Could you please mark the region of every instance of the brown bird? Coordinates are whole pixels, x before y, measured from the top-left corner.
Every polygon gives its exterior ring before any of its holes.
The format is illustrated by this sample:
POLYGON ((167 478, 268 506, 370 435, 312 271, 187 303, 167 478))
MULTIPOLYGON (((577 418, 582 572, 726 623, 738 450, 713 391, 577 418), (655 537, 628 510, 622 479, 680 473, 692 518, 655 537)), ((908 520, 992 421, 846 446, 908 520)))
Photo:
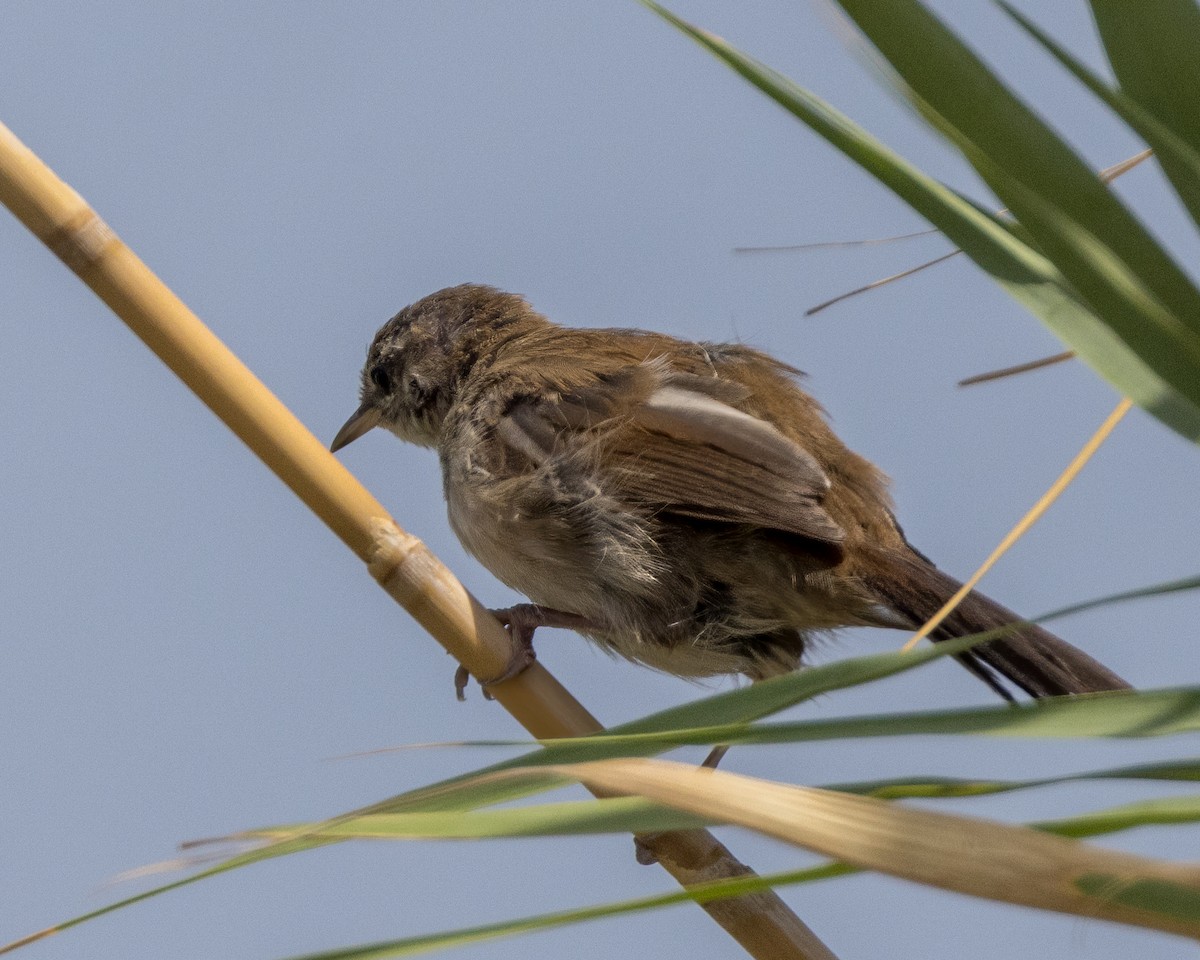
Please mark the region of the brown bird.
MULTIPOLYGON (((541 625, 570 626, 619 655, 686 678, 738 673, 758 679, 797 669, 812 636, 847 625, 915 629, 961 586, 908 544, 893 515, 884 474, 837 439, 817 402, 797 386, 798 370, 764 353, 742 345, 692 342, 632 329, 570 329, 555 325, 518 296, 477 284, 441 290, 405 308, 377 331, 362 374, 361 405, 331 443, 335 451, 377 426, 439 452, 450 523, 464 546, 501 580, 533 601, 499 613, 531 658, 533 629, 541 625)), ((958 659, 1002 696, 1012 699, 1000 676, 1034 697, 1128 688, 1128 684, 1088 655, 1037 626, 1020 626, 1010 635, 977 646, 958 659)), ((932 634, 935 641, 999 628, 1021 618, 976 591, 932 634)), ((529 661, 515 660, 509 676, 529 661)))

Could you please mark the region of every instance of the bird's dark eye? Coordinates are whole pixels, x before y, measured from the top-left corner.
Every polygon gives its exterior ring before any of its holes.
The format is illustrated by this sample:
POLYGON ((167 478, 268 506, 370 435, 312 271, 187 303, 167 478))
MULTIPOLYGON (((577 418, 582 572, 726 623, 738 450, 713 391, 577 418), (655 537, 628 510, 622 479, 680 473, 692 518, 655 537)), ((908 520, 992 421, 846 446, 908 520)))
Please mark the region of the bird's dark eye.
POLYGON ((390 393, 391 389, 391 379, 387 371, 381 366, 376 366, 370 371, 369 376, 371 380, 380 391, 384 393, 390 393))

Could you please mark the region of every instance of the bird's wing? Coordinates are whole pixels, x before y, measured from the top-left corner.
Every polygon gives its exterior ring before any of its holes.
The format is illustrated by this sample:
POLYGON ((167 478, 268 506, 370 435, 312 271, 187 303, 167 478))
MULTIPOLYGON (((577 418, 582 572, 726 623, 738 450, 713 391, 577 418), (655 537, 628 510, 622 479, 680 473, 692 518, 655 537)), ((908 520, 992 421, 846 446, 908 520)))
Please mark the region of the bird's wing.
POLYGON ((813 456, 766 421, 736 408, 729 402, 745 396, 744 388, 718 380, 667 371, 659 364, 649 362, 613 375, 590 387, 550 400, 522 400, 512 405, 498 427, 498 436, 509 448, 539 465, 557 457, 583 457, 604 492, 656 512, 780 531, 837 546, 845 535, 821 506, 830 482, 813 456))

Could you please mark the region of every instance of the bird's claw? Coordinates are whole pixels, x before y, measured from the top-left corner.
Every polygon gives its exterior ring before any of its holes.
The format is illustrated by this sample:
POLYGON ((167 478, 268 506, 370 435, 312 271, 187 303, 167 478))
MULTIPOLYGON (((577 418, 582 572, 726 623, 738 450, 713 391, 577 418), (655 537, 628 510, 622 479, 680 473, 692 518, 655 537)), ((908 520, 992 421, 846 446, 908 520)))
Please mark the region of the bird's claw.
MULTIPOLYGON (((454 680, 454 684, 456 699, 460 702, 465 702, 466 698, 465 693, 467 687, 471 679, 471 675, 465 666, 460 665, 456 670, 454 680)), ((485 698, 489 697, 485 689, 484 693, 485 698)))
MULTIPOLYGON (((558 627, 583 630, 592 628, 592 623, 585 617, 529 603, 523 603, 507 608, 489 610, 506 629, 514 642, 514 651, 504 671, 498 676, 480 683, 485 699, 494 699, 488 690, 491 686, 510 680, 528 668, 537 659, 532 637, 539 626, 558 627)), ((454 682, 457 700, 464 701, 466 688, 471 676, 465 667, 460 666, 456 672, 454 682)))

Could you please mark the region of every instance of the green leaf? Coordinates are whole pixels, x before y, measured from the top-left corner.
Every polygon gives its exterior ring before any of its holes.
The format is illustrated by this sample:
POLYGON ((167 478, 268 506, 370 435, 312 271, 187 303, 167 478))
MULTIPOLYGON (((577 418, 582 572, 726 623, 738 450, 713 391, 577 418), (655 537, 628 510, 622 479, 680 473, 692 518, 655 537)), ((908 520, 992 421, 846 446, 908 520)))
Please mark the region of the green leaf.
MULTIPOLYGON (((1050 327, 1116 387, 1187 438, 1200 441, 1200 380, 1194 366, 1181 373, 1182 358, 1200 354, 1200 341, 1172 314, 1164 321, 1159 291, 1171 294, 1169 302, 1200 303, 1200 296, 1178 269, 1146 236, 1145 232, 1085 166, 1076 184, 1069 174, 1077 172, 1082 163, 1023 107, 1013 107, 1017 121, 1028 120, 1044 141, 1060 144, 1051 154, 1063 157, 1072 186, 1071 210, 1088 214, 1078 223, 1058 213, 1049 230, 1035 215, 1025 226, 1039 245, 1049 241, 1071 270, 1070 281, 1056 265, 976 205, 914 168, 819 98, 715 36, 694 27, 651 0, 641 1, 728 65, 877 178, 944 233, 1013 296, 1050 327), (1095 240, 1095 225, 1131 225, 1133 240, 1120 242, 1122 255, 1131 250, 1138 266, 1156 265, 1151 280, 1125 265, 1112 303, 1106 299, 1111 283, 1097 273, 1100 262, 1126 262, 1095 240), (1064 240, 1086 240, 1089 246, 1083 259, 1062 250, 1064 240), (1093 199, 1105 215, 1096 216, 1086 210, 1093 199), (1088 298, 1077 288, 1080 279, 1088 281, 1088 298)), ((1012 106, 1016 101, 994 80, 979 86, 979 70, 969 70, 975 84, 957 93, 986 121, 993 106, 989 96, 999 90, 999 109, 1012 106)), ((949 51, 957 60, 955 67, 976 63, 963 48, 932 37, 930 47, 908 30, 904 42, 914 43, 911 60, 934 62, 949 51)), ((997 163, 922 98, 921 102, 954 138, 968 159, 997 180, 997 163)), ((895 27, 915 10, 910 3, 875 5, 875 14, 895 27)), ((1022 199, 1028 191, 1025 181, 1010 177, 995 186, 1022 199), (1026 189, 1019 192, 1010 188, 1013 181, 1026 189)), ((1022 163, 1040 172, 1047 164, 1024 156, 1022 163)), ((1063 170, 1052 171, 1055 186, 1064 180, 1063 170)), ((952 88, 960 78, 939 81, 952 88)))
MULTIPOLYGON (((885 7, 869 0, 839 0, 844 8, 897 71, 923 109, 939 118, 936 126, 950 138, 1094 311, 1131 350, 1146 360, 1189 405, 1200 408, 1200 291, 1140 223, 1059 136, 1013 95, 953 33, 916 0, 893 0, 885 7)), ((1176 419, 1178 409, 1175 398, 1144 386, 1128 395, 1160 419, 1176 419)), ((1081 355, 1111 381, 1116 368, 1105 354, 1080 348, 1081 355)))
MULTIPOLYGON (((713 825, 712 820, 687 814, 637 797, 620 797, 595 800, 539 804, 500 810, 372 814, 326 824, 295 824, 263 828, 241 834, 241 838, 267 840, 299 834, 323 839, 396 840, 427 839, 453 840, 624 833, 640 834, 713 825)), ((1116 779, 1176 782, 1200 782, 1200 760, 1191 760, 1125 767, 1027 780, 992 780, 916 777, 827 786, 821 789, 891 800, 908 798, 959 799, 1074 783, 1116 779)), ((1188 822, 1200 818, 1200 799, 1186 797, 1148 801, 1035 825, 1039 828, 1076 837, 1155 824, 1188 822)))
POLYGON ((1172 782, 1200 782, 1200 758, 1150 764, 1142 764, 1060 776, 1025 780, 991 780, 920 776, 827 785, 826 789, 872 796, 884 799, 921 798, 933 799, 983 796, 1083 781, 1118 779, 1172 782))
POLYGON ((1160 880, 1138 878, 1132 880, 1125 875, 1097 872, 1076 879, 1073 884, 1081 893, 1145 913, 1172 918, 1188 924, 1200 923, 1200 897, 1195 890, 1189 890, 1178 883, 1164 882, 1160 880))
MULTIPOLYGON (((1040 243, 1043 239, 1039 215, 1023 213, 1026 192, 1102 241, 1164 308, 1195 332, 1200 332, 1200 294, 1182 270, 1082 159, 1025 105, 940 20, 916 0, 891 0, 885 5, 873 0, 839 0, 840 4, 894 68, 921 103, 934 110, 954 132, 960 149, 1040 243), (1023 192, 1009 196, 1008 182, 1019 184, 1023 192), (992 182, 996 170, 1003 171, 1005 181, 992 182)), ((1075 282, 1074 274, 1063 261, 1052 255, 1057 265, 1075 282)))
POLYGON ((629 735, 610 734, 589 738, 625 756, 647 755, 649 746, 657 751, 676 746, 714 744, 771 744, 839 739, 925 735, 980 735, 1033 738, 1144 738, 1200 731, 1200 686, 1165 690, 1116 692, 1048 699, 1028 704, 893 714, 880 714, 824 720, 752 725, 736 724, 629 735))
MULTIPOLYGON (((688 891, 621 901, 433 934, 410 937, 296 957, 291 960, 381 960, 386 957, 407 956, 608 917, 661 908, 689 901, 708 902, 718 898, 742 895, 771 887, 821 881, 863 872, 847 864, 831 863, 808 869, 712 883, 695 887, 688 891)), ((1095 836, 1152 824, 1190 823, 1200 819, 1200 797, 1187 796, 1141 802, 1056 820, 1030 824, 1034 829, 1069 837, 1095 836)), ((1092 878, 1083 878, 1082 884, 1092 895, 1103 896, 1092 878)), ((1169 893, 1177 896, 1178 890, 1172 887, 1169 893)), ((609 805, 615 801, 598 801, 609 805)))
MULTIPOLYGON (((217 874, 265 860, 340 841, 319 836, 321 831, 332 831, 358 817, 403 812, 449 812, 473 809, 525 797, 561 783, 561 778, 547 777, 540 781, 527 777, 520 781, 490 781, 484 775, 514 768, 619 755, 627 746, 599 743, 589 745, 586 738, 579 741, 566 741, 425 787, 419 788, 314 825, 297 828, 297 833, 276 838, 269 846, 249 851, 183 880, 172 882, 57 924, 34 937, 46 936, 217 874)), ((837 662, 665 711, 611 729, 615 732, 647 732, 674 724, 744 721, 772 714, 791 705, 843 687, 889 676, 957 652, 988 638, 985 634, 943 643, 933 648, 906 654, 894 653, 837 662)), ((640 748, 646 756, 664 748, 648 742, 640 748)))
MULTIPOLYGON (((1132 882, 1157 885, 1177 902, 1200 901, 1200 870, 1158 859, 1103 849, 1023 827, 885 802, 872 798, 784 784, 662 760, 637 758, 609 760, 551 768, 602 792, 645 796, 700 815, 716 817, 833 858, 920 883, 984 898, 1166 931, 1194 938, 1200 936, 1200 923, 1172 908, 1146 909, 1085 890, 1074 881, 1099 874, 1122 875, 1132 882)), ((520 770, 502 776, 522 776, 520 770)))
POLYGON ((649 833, 709 826, 711 821, 635 797, 618 797, 598 800, 547 803, 499 810, 370 814, 326 823, 295 824, 259 829, 238 835, 247 839, 269 840, 300 835, 325 839, 450 839, 454 840, 623 833, 649 833))
MULTIPOLYGON (((910 653, 892 653, 838 661, 664 711, 610 729, 608 742, 596 742, 593 737, 582 741, 566 741, 426 787, 419 788, 325 822, 262 849, 251 850, 190 877, 164 885, 60 923, 42 934, 57 932, 158 895, 238 867, 335 842, 316 835, 315 831, 334 828, 361 816, 407 812, 468 810, 527 796, 558 783, 554 778, 540 784, 479 781, 483 774, 545 762, 564 762, 633 754, 635 747, 621 741, 622 734, 653 734, 679 726, 705 744, 712 724, 737 724, 717 729, 747 731, 745 723, 834 690, 890 676, 964 649, 990 636, 986 634, 960 639, 910 653)), ((1065 607, 1039 619, 1045 621, 1115 603, 1200 588, 1200 576, 1118 593, 1065 607)), ((636 746, 637 755, 649 755, 670 748, 672 742, 642 740, 636 746)), ((501 740, 501 745, 525 745, 501 740)))
POLYGON ((1107 834, 1145 826, 1186 824, 1200 821, 1200 796, 1187 795, 1183 796, 1151 799, 1066 818, 1040 822, 1032 824, 1034 828, 1066 837, 1081 838, 1107 834))
POLYGON ((692 902, 703 903, 751 894, 776 886, 821 880, 857 872, 854 868, 839 864, 828 864, 804 870, 717 881, 692 886, 688 890, 533 916, 428 935, 422 935, 294 957, 289 960, 379 960, 383 958, 407 956, 475 943, 612 916, 634 913, 692 902))
MULTIPOLYGON (((1004 0, 997 0, 1002 9, 1091 91, 1117 113, 1151 146, 1193 220, 1200 225, 1200 137, 1194 145, 1123 91, 1113 89, 1023 15, 1004 0)), ((1198 112, 1191 110, 1190 117, 1196 116, 1198 112)))
MULTIPOLYGON (((432 934, 421 935, 296 957, 290 960, 380 960, 387 957, 407 956, 608 917, 667 907, 690 901, 707 902, 724 897, 738 896, 773 887, 828 880, 861 872, 858 868, 843 864, 831 863, 808 869, 716 882, 669 894, 617 901, 609 903, 432 934)), ((1189 823, 1200 820, 1200 797, 1186 796, 1140 802, 1056 820, 1031 823, 1034 829, 1074 838, 1102 835, 1147 825, 1189 823)), ((597 804, 611 804, 616 801, 593 801, 597 804)))
MULTIPOLYGON (((1161 126, 1190 147, 1193 153, 1200 154, 1200 112, 1196 108, 1196 92, 1200 87, 1200 9, 1193 0, 1139 0, 1135 12, 1125 0, 1092 0, 1091 7, 1105 50, 1124 93, 1154 117, 1161 126)), ((1158 152, 1161 166, 1194 217, 1200 224, 1200 183, 1172 151, 1164 149, 1160 138, 1143 132, 1149 144, 1158 152)))

